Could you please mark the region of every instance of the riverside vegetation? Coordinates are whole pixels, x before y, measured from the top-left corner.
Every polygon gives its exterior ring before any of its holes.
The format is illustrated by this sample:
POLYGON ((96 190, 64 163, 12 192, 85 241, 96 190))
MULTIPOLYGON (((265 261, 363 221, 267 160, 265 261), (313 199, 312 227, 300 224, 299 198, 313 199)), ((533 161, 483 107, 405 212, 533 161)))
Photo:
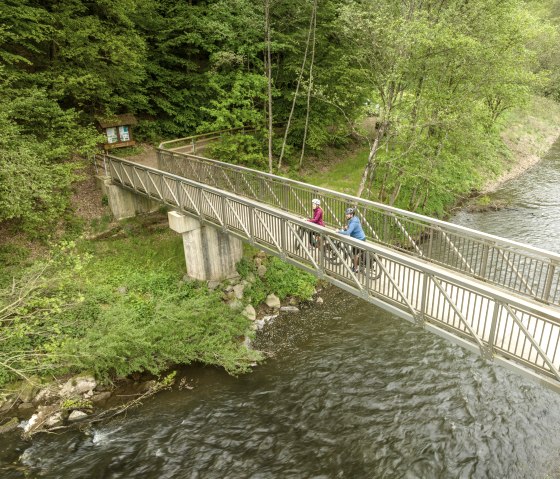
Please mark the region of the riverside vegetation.
POLYGON ((122 2, 60 0, 51 5, 25 0, 4 2, 0 8, 0 60, 0 221, 12 221, 31 236, 49 235, 68 208, 68 193, 78 173, 75 155, 93 151, 103 139, 95 128, 96 120, 121 113, 134 113, 139 121, 134 130, 135 139, 157 143, 160 139, 244 126, 258 130, 264 140, 253 146, 238 138, 239 147, 250 151, 235 160, 271 171, 321 170, 326 149, 361 142, 368 151, 353 164, 359 180, 348 186, 353 194, 441 217, 451 203, 498 172, 501 153, 506 152, 499 134, 508 113, 525 109, 534 94, 555 101, 560 100, 560 0, 427 0, 362 2, 351 0, 265 0, 207 0, 177 3, 173 0, 133 0, 122 2))
MULTIPOLYGON (((254 335, 254 320, 241 313, 247 304, 258 306, 273 292, 279 299, 292 298, 298 301, 309 300, 315 291, 316 279, 274 258, 259 257, 252 261, 257 252, 248 248, 239 266, 239 281, 245 281, 245 291, 233 303, 227 293, 229 281, 210 290, 205 282, 192 281, 185 276, 182 239, 167 229, 164 214, 151 215, 125 221, 119 227, 117 237, 108 239, 64 241, 52 248, 46 256, 34 262, 16 277, 10 278, 14 268, 20 268, 24 258, 21 249, 5 246, 0 249, 4 262, 12 265, 3 272, 0 293, 0 318, 2 322, 0 360, 0 390, 4 391, 3 409, 12 414, 25 382, 33 383, 36 395, 53 378, 64 378, 77 373, 93 375, 100 384, 107 384, 139 372, 160 376, 174 366, 195 363, 221 367, 234 376, 249 371, 250 367, 263 358, 262 353, 247 347, 243 339, 254 335)), ((61 405, 68 401, 68 397, 61 397, 61 405)))

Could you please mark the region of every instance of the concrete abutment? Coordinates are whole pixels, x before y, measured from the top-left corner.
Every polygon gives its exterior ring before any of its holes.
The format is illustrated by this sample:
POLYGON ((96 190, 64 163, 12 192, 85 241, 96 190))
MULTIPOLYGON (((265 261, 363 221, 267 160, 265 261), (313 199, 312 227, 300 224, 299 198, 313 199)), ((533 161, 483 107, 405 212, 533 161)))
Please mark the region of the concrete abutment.
POLYGON ((236 275, 236 265, 241 259, 243 255, 242 241, 212 226, 202 224, 196 219, 187 216, 175 211, 168 212, 169 225, 172 230, 182 235, 188 276, 194 279, 207 281, 212 280, 219 281, 236 275))
POLYGON ((115 219, 119 220, 127 218, 133 217, 140 213, 147 213, 159 209, 160 203, 125 189, 118 185, 112 183, 110 177, 101 176, 97 176, 96 179, 100 187, 103 194, 107 196, 109 207, 115 219))

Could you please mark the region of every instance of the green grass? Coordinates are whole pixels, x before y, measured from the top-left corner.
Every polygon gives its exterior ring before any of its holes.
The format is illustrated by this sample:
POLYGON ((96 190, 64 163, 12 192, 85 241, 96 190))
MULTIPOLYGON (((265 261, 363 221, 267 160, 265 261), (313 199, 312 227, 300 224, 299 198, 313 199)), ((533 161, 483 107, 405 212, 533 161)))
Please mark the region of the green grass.
POLYGON ((301 181, 325 188, 352 195, 356 193, 364 169, 367 162, 369 152, 369 148, 365 146, 355 153, 349 154, 344 150, 339 151, 341 155, 349 155, 338 161, 331 163, 328 169, 324 169, 319 166, 316 172, 301 177, 301 181))
POLYGON ((126 147, 116 148, 110 153, 123 158, 124 158, 140 154, 144 152, 144 148, 142 144, 137 144, 137 145, 126 147))

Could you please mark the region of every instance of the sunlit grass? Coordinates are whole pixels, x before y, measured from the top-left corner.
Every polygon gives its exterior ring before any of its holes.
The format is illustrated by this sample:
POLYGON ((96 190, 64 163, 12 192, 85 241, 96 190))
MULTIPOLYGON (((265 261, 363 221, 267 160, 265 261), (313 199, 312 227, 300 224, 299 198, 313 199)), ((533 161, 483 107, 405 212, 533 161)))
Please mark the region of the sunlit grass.
POLYGON ((315 173, 304 175, 302 181, 321 187, 337 191, 348 194, 355 194, 357 189, 367 161, 369 150, 365 147, 356 152, 348 153, 348 156, 330 164, 327 169, 319 167, 315 173))

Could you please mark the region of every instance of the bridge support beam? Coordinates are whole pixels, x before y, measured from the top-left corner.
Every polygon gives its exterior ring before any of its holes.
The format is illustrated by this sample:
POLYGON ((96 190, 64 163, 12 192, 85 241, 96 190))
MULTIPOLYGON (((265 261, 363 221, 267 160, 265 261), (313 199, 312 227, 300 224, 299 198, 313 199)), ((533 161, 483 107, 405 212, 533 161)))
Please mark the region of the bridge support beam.
POLYGON ((146 197, 136 194, 117 185, 112 183, 110 177, 98 176, 97 179, 103 193, 108 199, 108 204, 115 219, 119 220, 136 216, 137 214, 154 211, 159 207, 158 203, 146 197))
POLYGON ((169 211, 168 215, 169 225, 172 230, 182 234, 184 250, 188 276, 194 279, 207 281, 212 280, 219 281, 236 275, 236 263, 241 260, 243 253, 242 241, 209 225, 203 225, 197 220, 175 211, 169 211))

